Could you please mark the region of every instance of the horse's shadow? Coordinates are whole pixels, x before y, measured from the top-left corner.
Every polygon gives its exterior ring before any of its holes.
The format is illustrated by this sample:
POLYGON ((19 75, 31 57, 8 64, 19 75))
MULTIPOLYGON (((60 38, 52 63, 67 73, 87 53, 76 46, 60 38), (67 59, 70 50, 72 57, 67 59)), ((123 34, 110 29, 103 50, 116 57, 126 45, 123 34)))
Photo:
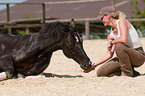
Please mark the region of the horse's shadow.
POLYGON ((145 76, 145 72, 144 74, 140 74, 139 76, 145 76))
POLYGON ((132 77, 134 77, 145 76, 145 73, 141 74, 139 74, 132 77))
POLYGON ((44 75, 46 77, 51 77, 64 78, 82 78, 84 76, 80 75, 73 76, 71 75, 61 75, 50 73, 42 73, 42 75, 44 75))

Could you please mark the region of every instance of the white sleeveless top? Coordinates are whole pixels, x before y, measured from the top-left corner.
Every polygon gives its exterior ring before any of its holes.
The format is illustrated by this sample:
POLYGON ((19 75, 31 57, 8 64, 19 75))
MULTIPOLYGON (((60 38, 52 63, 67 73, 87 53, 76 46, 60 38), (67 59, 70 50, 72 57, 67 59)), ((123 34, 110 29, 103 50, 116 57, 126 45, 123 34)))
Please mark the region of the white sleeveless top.
MULTIPOLYGON (((142 47, 142 45, 139 37, 136 30, 130 22, 131 26, 131 27, 128 31, 128 32, 127 36, 128 34, 127 41, 128 42, 124 43, 130 47, 135 49, 136 48, 142 47)), ((110 36, 111 35, 114 39, 116 39, 120 37, 120 33, 119 20, 120 20, 122 19, 118 19, 117 22, 117 24, 118 36, 114 35, 111 28, 110 36)), ((126 19, 125 18, 125 20, 126 20, 126 19)))

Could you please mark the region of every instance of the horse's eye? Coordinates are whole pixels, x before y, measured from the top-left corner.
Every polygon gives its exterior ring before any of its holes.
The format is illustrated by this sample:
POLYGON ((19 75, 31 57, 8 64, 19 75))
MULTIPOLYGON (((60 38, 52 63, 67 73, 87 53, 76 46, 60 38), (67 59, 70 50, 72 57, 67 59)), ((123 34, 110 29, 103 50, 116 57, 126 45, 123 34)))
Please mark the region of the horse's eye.
POLYGON ((77 38, 75 35, 76 41, 77 42, 79 42, 78 36, 77 38))

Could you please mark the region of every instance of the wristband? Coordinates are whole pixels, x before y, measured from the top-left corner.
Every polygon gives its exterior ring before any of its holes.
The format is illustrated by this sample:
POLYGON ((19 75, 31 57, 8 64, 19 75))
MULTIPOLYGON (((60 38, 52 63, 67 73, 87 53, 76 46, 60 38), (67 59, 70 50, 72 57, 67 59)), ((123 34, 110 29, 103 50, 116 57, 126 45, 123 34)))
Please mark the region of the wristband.
POLYGON ((111 45, 114 45, 112 43, 112 39, 110 42, 111 45))

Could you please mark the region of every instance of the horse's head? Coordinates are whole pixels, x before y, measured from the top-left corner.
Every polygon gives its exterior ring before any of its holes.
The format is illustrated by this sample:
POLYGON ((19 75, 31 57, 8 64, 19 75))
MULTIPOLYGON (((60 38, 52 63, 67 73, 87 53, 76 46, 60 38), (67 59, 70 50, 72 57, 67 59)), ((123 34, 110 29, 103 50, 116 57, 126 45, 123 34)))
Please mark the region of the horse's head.
POLYGON ((64 53, 68 58, 72 58, 73 59, 80 65, 82 69, 86 70, 90 67, 92 66, 91 63, 90 59, 89 58, 86 54, 83 48, 82 41, 78 33, 75 28, 75 24, 73 19, 72 18, 70 25, 67 27, 70 27, 66 29, 68 30, 63 30, 61 40, 61 47, 64 53))

